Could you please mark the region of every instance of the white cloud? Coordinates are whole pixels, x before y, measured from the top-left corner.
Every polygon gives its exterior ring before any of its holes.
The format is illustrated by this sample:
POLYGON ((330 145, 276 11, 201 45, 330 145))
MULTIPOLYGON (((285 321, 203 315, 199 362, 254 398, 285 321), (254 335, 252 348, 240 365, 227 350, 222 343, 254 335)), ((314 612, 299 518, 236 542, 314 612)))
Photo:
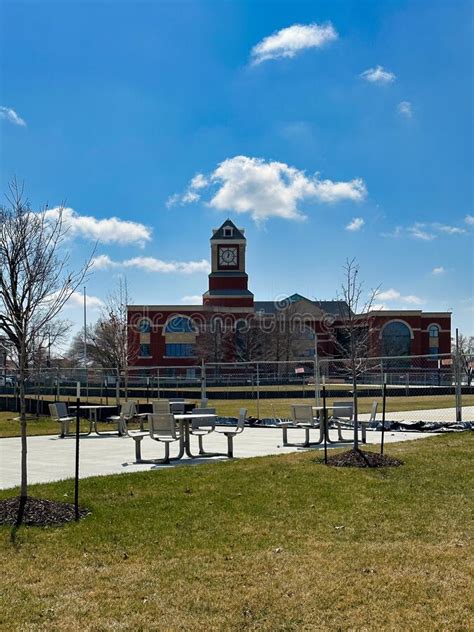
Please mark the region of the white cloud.
MULTIPOLYGON (((303 219, 304 217, 297 205, 302 201, 311 199, 325 203, 331 203, 343 200, 359 201, 365 198, 367 191, 363 180, 359 178, 344 182, 335 182, 329 179, 320 180, 318 174, 309 177, 302 171, 283 163, 244 156, 236 156, 222 162, 207 178, 203 175, 200 188, 218 186, 217 191, 212 194, 208 204, 215 209, 233 211, 237 213, 249 213, 256 222, 275 216, 290 219, 303 219)), ((192 189, 194 178, 184 195, 172 196, 168 201, 168 205, 186 202, 185 197, 192 189)))
POLYGON ((382 292, 378 292, 376 295, 377 300, 389 302, 398 302, 415 305, 420 305, 424 303, 423 299, 415 295, 403 295, 398 291, 392 288, 382 292))
POLYGON ((465 216, 465 222, 469 225, 474 225, 474 216, 469 214, 465 216))
POLYGON ((0 119, 3 119, 15 125, 26 127, 26 121, 19 116, 13 109, 4 106, 0 106, 0 119))
POLYGON ((99 270, 102 269, 109 269, 118 265, 113 261, 108 255, 102 254, 92 259, 91 266, 92 267, 99 270))
POLYGON ((188 203, 197 202, 201 197, 199 191, 209 185, 208 179, 202 174, 198 173, 193 178, 183 194, 175 194, 169 197, 165 204, 169 208, 178 204, 183 205, 188 203))
POLYGON ((185 296, 181 298, 181 302, 182 304, 191 305, 202 305, 202 296, 200 295, 191 295, 189 296, 185 296))
POLYGON ((396 80, 396 75, 392 72, 385 70, 382 66, 378 65, 374 68, 371 68, 361 73, 360 77, 371 83, 387 84, 392 82, 396 80))
POLYGON ((411 227, 407 229, 409 234, 414 238, 419 239, 425 241, 430 241, 436 238, 434 234, 424 230, 424 224, 417 223, 411 227))
POLYGON ((268 60, 283 58, 292 58, 302 51, 309 48, 320 48, 337 39, 338 35, 336 31, 331 23, 320 25, 313 23, 308 25, 298 24, 282 29, 271 35, 266 37, 253 47, 251 53, 251 58, 252 64, 256 65, 268 60))
POLYGON ((365 223, 364 219, 360 217, 356 217, 348 224, 345 226, 346 230, 353 231, 358 231, 362 228, 365 223))
POLYGON ((466 233, 466 230, 463 228, 447 225, 445 225, 437 223, 433 223, 432 225, 434 229, 451 235, 462 234, 466 233))
POLYGON ((445 268, 442 266, 438 266, 440 267, 434 267, 432 270, 432 274, 435 275, 441 275, 445 273, 445 268))
MULTIPOLYGON (((151 229, 140 223, 124 220, 114 217, 103 219, 98 219, 92 216, 79 215, 73 208, 62 208, 62 221, 69 237, 74 237, 78 236, 103 243, 135 244, 142 246, 151 239, 151 229)), ((56 207, 45 211, 45 217, 55 220, 60 213, 61 207, 56 207)))
POLYGON ((144 270, 148 272, 162 273, 166 274, 173 273, 187 274, 200 273, 208 273, 210 270, 210 264, 207 260, 203 259, 199 261, 165 261, 152 257, 136 257, 121 261, 114 261, 107 255, 99 255, 93 259, 93 267, 97 269, 129 268, 144 270))
POLYGON ((382 233, 382 236, 389 237, 400 237, 407 235, 415 239, 426 241, 431 241, 443 234, 450 235, 461 235, 466 233, 466 229, 456 226, 447 225, 436 222, 416 222, 412 225, 407 227, 398 226, 392 233, 382 233))
MULTIPOLYGON (((65 307, 72 308, 83 308, 84 302, 84 298, 82 293, 75 291, 71 296, 67 302, 65 307)), ((102 308, 104 304, 102 300, 98 297, 92 296, 86 294, 86 305, 88 309, 96 310, 102 308)))
POLYGON ((407 118, 412 118, 413 113, 412 110, 412 106, 411 102, 407 101, 402 101, 398 104, 397 109, 399 113, 407 118))
POLYGON ((199 173, 195 175, 191 181, 191 189, 196 190, 204 188, 208 185, 208 181, 206 177, 202 174, 199 173))
POLYGON ((401 297, 402 302, 415 305, 420 305, 424 303, 424 300, 419 297, 415 295, 407 295, 401 297))

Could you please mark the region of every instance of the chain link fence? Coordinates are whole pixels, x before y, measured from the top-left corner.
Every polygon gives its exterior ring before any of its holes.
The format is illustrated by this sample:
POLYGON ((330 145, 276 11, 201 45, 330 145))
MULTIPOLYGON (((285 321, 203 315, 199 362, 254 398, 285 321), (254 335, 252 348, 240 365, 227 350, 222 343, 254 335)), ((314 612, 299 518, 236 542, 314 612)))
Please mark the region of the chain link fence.
MULTIPOLYGON (((81 397, 89 402, 116 406, 130 398, 144 405, 156 399, 182 398, 198 404, 205 399, 223 417, 236 417, 241 406, 247 408, 250 421, 268 425, 289 417, 291 403, 321 404, 321 393, 324 386, 328 403, 353 400, 356 392, 359 412, 362 419, 370 413, 374 400, 378 403, 377 419, 381 419, 383 385, 387 385, 385 415, 389 427, 419 428, 421 424, 443 425, 458 422, 474 422, 474 389, 471 381, 474 358, 459 358, 451 354, 436 356, 387 357, 359 359, 353 369, 347 360, 321 357, 285 362, 206 363, 168 367, 130 367, 125 371, 109 368, 32 368, 29 373, 26 388, 29 412, 39 414, 47 413, 47 404, 52 401, 75 402, 78 382, 81 389, 81 397)), ((18 381, 15 373, 5 369, 0 377, 0 410, 18 410, 18 381)))

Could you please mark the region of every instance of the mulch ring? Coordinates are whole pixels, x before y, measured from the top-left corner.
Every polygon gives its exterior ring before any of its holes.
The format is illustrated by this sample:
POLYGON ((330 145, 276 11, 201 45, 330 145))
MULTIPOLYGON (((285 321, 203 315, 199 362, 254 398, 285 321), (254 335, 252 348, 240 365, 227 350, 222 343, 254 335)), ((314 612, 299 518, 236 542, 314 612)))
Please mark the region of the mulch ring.
MULTIPOLYGON (((58 526, 75 521, 75 508, 73 504, 69 503, 48 500, 28 497, 26 503, 21 524, 32 526, 58 526)), ((20 501, 20 496, 11 498, 0 500, 0 525, 14 525, 17 523, 20 501)), ((81 519, 90 513, 88 509, 84 508, 79 508, 79 514, 81 519)))
POLYGON ((390 467, 397 467, 403 464, 403 461, 387 455, 383 455, 378 453, 352 449, 329 457, 328 456, 327 465, 338 467, 367 467, 371 468, 390 467))

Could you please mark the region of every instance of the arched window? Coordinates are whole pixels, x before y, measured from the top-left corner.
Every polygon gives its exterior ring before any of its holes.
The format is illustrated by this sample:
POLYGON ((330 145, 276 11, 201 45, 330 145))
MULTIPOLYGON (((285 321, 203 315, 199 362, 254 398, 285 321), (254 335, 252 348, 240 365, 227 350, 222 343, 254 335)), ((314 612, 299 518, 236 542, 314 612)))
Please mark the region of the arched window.
POLYGON ((145 318, 144 318, 139 321, 138 325, 138 329, 140 333, 150 333, 151 331, 151 323, 149 319, 145 318))
POLYGON ((429 328, 429 334, 430 338, 437 338, 439 335, 439 327, 436 325, 431 325, 429 328))
POLYGON ((190 318, 183 316, 176 316, 167 322, 165 329, 165 334, 172 333, 195 333, 195 328, 190 318))
POLYGON ((196 328, 190 318, 180 315, 172 318, 167 322, 164 329, 165 339, 165 354, 167 357, 186 358, 195 356, 196 328))
POLYGON ((411 331, 407 324, 401 321, 391 321, 382 329, 382 350, 384 356, 409 356, 411 352, 411 331))

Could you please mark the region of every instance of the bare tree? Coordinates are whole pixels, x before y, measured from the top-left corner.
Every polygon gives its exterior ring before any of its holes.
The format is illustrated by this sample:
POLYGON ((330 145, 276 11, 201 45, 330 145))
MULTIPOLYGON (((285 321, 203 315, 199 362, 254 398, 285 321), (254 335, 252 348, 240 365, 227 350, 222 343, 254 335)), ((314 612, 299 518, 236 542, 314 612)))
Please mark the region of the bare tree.
POLYGON ((223 320, 220 316, 212 316, 204 322, 198 323, 195 350, 197 358, 208 362, 219 363, 227 361, 232 357, 235 344, 235 328, 233 324, 223 320))
POLYGON ((68 269, 69 258, 67 253, 61 256, 60 251, 67 232, 60 209, 54 219, 48 217, 44 211, 34 213, 17 182, 13 181, 9 187, 6 206, 0 207, 0 327, 14 348, 18 364, 21 440, 21 508, 25 504, 27 496, 27 429, 25 391, 25 383, 28 373, 28 362, 35 340, 44 335, 47 327, 57 316, 65 304, 82 281, 91 263, 90 258, 77 273, 68 269))
POLYGON ((368 359, 371 353, 371 342, 372 334, 371 329, 375 300, 380 288, 372 289, 365 299, 363 284, 359 279, 359 267, 355 259, 345 261, 344 270, 344 280, 341 287, 341 308, 340 319, 330 332, 333 344, 339 356, 344 360, 344 371, 349 375, 352 384, 354 419, 354 449, 358 449, 359 444, 358 437, 358 407, 357 384, 359 376, 368 370, 368 359))
POLYGON ((130 302, 127 282, 125 278, 120 277, 116 289, 111 292, 107 298, 96 323, 89 325, 86 332, 86 338, 84 342, 84 329, 77 333, 68 352, 69 359, 74 361, 76 365, 83 364, 86 359, 88 366, 116 369, 119 375, 124 375, 125 387, 126 392, 128 388, 128 366, 136 357, 138 353, 138 342, 134 343, 128 333, 127 306, 130 302))
POLYGON ((467 381, 467 385, 471 386, 474 375, 474 336, 468 336, 461 333, 458 336, 458 348, 455 343, 452 346, 452 353, 458 355, 461 371, 465 374, 467 381))
POLYGON ((276 313, 271 315, 272 319, 270 323, 265 323, 265 330, 269 332, 269 342, 266 352, 268 360, 287 362, 298 360, 302 360, 309 347, 313 348, 314 344, 308 341, 314 339, 314 332, 307 322, 311 322, 311 314, 306 314, 301 308, 302 303, 287 299, 276 311, 276 313))

